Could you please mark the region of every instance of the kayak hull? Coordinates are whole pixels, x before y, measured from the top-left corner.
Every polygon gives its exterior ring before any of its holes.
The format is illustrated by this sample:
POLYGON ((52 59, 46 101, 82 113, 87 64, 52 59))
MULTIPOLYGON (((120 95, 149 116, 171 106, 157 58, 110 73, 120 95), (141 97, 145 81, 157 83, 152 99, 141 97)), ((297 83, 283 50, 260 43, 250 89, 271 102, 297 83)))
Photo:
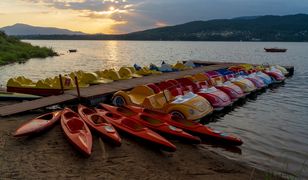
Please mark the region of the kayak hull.
POLYGON ((17 129, 16 130, 13 135, 15 137, 26 136, 43 132, 52 127, 60 120, 61 115, 61 111, 54 111, 56 112, 47 113, 29 121, 23 124, 17 129))
POLYGON ((116 114, 105 110, 97 109, 97 113, 98 112, 106 119, 116 128, 121 131, 126 133, 132 136, 137 137, 153 144, 157 145, 163 149, 167 151, 173 152, 176 151, 176 146, 158 134, 139 123, 129 118, 122 116, 116 114))
POLYGON ((62 113, 61 118, 61 126, 64 133, 67 138, 72 145, 79 151, 86 156, 90 156, 91 155, 92 145, 92 135, 88 127, 85 123, 80 117, 79 115, 68 108, 65 108, 62 113))
POLYGON ((102 107, 109 111, 118 115, 127 117, 143 125, 160 134, 162 134, 169 137, 172 137, 196 144, 198 144, 201 142, 200 138, 192 135, 186 132, 179 128, 177 128, 169 124, 164 121, 161 121, 160 118, 154 118, 145 114, 135 112, 124 106, 122 107, 111 106, 106 104, 100 104, 102 107))
POLYGON ((119 135, 112 125, 111 123, 106 120, 98 113, 94 110, 88 108, 84 106, 79 104, 78 107, 78 112, 81 117, 91 130, 94 131, 100 135, 100 137, 117 146, 120 146, 121 144, 121 139, 119 135))
POLYGON ((201 139, 214 142, 215 143, 220 143, 225 145, 238 146, 242 144, 242 140, 232 135, 229 135, 225 133, 219 132, 221 131, 216 131, 210 128, 199 123, 177 118, 168 114, 158 113, 146 109, 133 106, 127 106, 127 107, 136 112, 141 112, 155 118, 159 118, 172 125, 176 127, 180 128, 189 133, 199 136, 201 139))

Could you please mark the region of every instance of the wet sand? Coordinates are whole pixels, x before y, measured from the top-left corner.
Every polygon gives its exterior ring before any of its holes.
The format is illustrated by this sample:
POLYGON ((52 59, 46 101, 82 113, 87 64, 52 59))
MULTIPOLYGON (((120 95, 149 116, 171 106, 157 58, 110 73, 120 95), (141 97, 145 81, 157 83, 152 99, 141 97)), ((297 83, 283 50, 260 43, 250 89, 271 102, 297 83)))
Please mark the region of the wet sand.
MULTIPOLYGON (((123 142, 121 147, 114 147, 104 142, 94 134, 93 139, 93 146, 92 155, 88 158, 83 157, 68 143, 63 134, 59 123, 47 132, 36 137, 20 138, 15 138, 10 135, 20 124, 41 114, 35 113, 4 118, 0 118, 0 179, 106 179, 216 179, 214 180, 223 179, 266 179, 270 174, 251 167, 245 164, 232 160, 226 158, 206 148, 202 145, 191 145, 172 140, 177 147, 177 151, 173 153, 161 151, 147 145, 147 144, 135 141, 134 138, 123 135, 123 142)), ((273 176, 269 179, 280 179, 273 176)))

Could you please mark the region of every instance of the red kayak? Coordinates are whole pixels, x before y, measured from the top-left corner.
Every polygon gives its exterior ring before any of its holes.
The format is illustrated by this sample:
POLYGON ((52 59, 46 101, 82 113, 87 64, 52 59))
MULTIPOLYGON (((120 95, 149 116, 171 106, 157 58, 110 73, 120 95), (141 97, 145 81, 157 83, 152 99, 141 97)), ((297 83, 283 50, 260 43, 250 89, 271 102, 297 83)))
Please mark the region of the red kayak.
POLYGON ((135 121, 130 118, 124 117, 108 111, 100 109, 96 110, 115 127, 122 131, 127 133, 131 135, 142 139, 150 142, 154 144, 159 145, 162 149, 173 152, 176 151, 176 146, 158 134, 144 126, 140 123, 135 121))
POLYGON ((50 128, 51 127, 60 119, 62 111, 56 111, 54 112, 53 112, 42 115, 23 124, 14 132, 13 136, 17 137, 35 134, 42 132, 50 128))
POLYGON ((89 156, 91 155, 92 143, 92 135, 89 129, 85 123, 78 114, 74 112, 70 109, 69 108, 65 108, 62 113, 61 118, 61 125, 65 135, 75 148, 76 148, 82 153, 85 155, 89 156))
POLYGON ((134 106, 125 106, 128 108, 137 113, 141 113, 148 116, 155 118, 158 118, 174 126, 182 129, 190 133, 198 136, 203 139, 208 140, 213 140, 213 142, 217 142, 222 143, 227 145, 231 145, 238 146, 242 144, 242 140, 234 136, 214 130, 206 126, 196 122, 189 121, 184 119, 177 118, 174 116, 169 115, 171 114, 166 114, 150 110, 147 109, 134 106))
POLYGON ((105 104, 100 104, 100 106, 109 111, 118 115, 127 117, 132 119, 155 131, 164 135, 169 136, 175 137, 192 143, 198 144, 201 142, 200 138, 187 133, 181 129, 176 127, 172 126, 164 121, 160 120, 160 118, 154 118, 145 114, 139 113, 137 113, 128 108, 124 106, 122 107, 118 107, 105 104))
POLYGON ((118 146, 122 145, 121 144, 121 139, 117 132, 114 128, 111 123, 110 123, 105 119, 98 113, 96 111, 79 104, 78 107, 78 112, 81 117, 86 123, 89 127, 90 129, 96 131, 101 137, 118 146))

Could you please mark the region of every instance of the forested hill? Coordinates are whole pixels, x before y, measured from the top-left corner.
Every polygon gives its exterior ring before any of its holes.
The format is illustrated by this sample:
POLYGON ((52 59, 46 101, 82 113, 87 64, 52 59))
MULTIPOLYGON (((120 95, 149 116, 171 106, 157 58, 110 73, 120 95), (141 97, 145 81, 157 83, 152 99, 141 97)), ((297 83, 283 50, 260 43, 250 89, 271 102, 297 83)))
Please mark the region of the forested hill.
POLYGON ((245 17, 230 19, 225 19, 205 21, 195 21, 179 25, 156 28, 143 31, 120 35, 77 35, 69 36, 71 35, 29 36, 24 36, 20 38, 35 39, 76 39, 99 40, 172 40, 207 41, 300 41, 298 42, 308 41, 308 15, 304 14, 296 14, 298 15, 272 16, 269 15, 265 16, 245 17))
POLYGON ((50 56, 54 56, 58 54, 52 50, 52 49, 44 47, 34 46, 28 43, 20 41, 14 37, 8 36, 3 32, 0 31, 0 66, 16 62, 23 62, 31 58, 44 58, 50 56))

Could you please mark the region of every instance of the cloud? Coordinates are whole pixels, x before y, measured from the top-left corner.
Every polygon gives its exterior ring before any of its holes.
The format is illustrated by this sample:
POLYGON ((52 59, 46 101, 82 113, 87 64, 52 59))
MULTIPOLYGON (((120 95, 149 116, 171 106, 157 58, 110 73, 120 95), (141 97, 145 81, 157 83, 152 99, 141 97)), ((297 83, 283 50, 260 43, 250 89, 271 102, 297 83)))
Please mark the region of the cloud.
POLYGON ((250 16, 270 14, 277 14, 277 15, 297 13, 308 13, 308 3, 304 0, 230 0, 146 0, 22 0, 28 2, 35 3, 50 7, 59 10, 68 10, 73 11, 78 14, 82 18, 87 18, 96 21, 107 19, 112 19, 114 23, 113 30, 120 33, 129 32, 167 25, 179 24, 196 20, 204 20, 226 18, 231 18, 241 16, 250 16))
POLYGON ((78 10, 97 11, 109 11, 111 7, 112 7, 116 9, 127 9, 128 7, 132 7, 132 4, 129 3, 128 0, 22 0, 29 2, 42 4, 51 7, 58 9, 63 9, 78 10))

